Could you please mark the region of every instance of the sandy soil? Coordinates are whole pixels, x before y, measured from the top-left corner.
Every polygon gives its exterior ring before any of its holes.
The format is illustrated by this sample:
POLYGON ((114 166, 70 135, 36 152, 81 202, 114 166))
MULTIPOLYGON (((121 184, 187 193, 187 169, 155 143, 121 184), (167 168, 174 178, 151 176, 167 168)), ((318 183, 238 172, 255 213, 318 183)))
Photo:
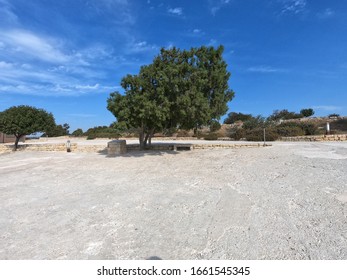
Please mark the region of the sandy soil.
POLYGON ((120 157, 109 158, 102 154, 85 154, 42 152, 19 152, 0 155, 0 259, 146 259, 154 256, 164 259, 347 259, 347 143, 275 143, 272 147, 183 151, 177 152, 132 152, 120 157))

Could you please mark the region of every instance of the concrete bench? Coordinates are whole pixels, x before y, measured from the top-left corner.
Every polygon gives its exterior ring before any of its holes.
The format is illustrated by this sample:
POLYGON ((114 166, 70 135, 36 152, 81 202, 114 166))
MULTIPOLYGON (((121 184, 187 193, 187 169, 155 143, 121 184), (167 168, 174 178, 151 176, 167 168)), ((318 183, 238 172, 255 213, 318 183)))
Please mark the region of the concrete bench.
POLYGON ((191 144, 174 144, 173 146, 173 150, 175 151, 184 150, 193 150, 193 145, 191 144))

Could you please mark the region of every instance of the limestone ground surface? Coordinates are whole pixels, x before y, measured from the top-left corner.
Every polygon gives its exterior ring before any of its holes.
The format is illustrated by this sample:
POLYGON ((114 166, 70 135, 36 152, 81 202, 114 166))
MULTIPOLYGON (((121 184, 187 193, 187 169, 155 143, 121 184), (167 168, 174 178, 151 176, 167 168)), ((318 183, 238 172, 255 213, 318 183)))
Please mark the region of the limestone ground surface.
POLYGON ((146 259, 150 258, 173 259, 347 259, 347 143, 274 143, 272 147, 155 152, 132 152, 125 155, 111 158, 99 153, 84 154, 57 152, 17 152, 0 155, 0 259, 146 259))

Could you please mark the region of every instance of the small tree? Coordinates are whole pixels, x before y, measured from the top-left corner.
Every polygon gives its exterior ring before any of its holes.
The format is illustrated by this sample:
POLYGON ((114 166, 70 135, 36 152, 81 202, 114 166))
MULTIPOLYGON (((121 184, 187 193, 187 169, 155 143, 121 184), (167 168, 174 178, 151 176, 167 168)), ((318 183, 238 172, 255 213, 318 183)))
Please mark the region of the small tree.
POLYGON ((73 136, 78 137, 83 136, 83 130, 80 128, 79 128, 74 131, 72 133, 73 136))
POLYGON ((62 126, 65 131, 65 135, 69 135, 69 129, 70 127, 68 123, 64 123, 62 126))
POLYGON ((312 108, 308 108, 306 109, 302 109, 300 112, 300 114, 304 116, 305 117, 309 117, 313 115, 314 115, 315 112, 314 111, 312 108))
POLYGON ((244 122, 252 119, 254 117, 250 114, 244 114, 240 112, 238 113, 234 112, 230 112, 227 117, 224 121, 224 124, 232 124, 236 122, 236 121, 240 121, 244 122))
POLYGON ((303 117, 303 115, 295 113, 296 112, 289 112, 288 110, 284 109, 282 110, 275 110, 272 115, 271 114, 268 118, 269 121, 277 121, 284 120, 297 119, 303 117))
POLYGON ((20 138, 26 135, 31 134, 38 131, 43 131, 45 132, 55 126, 55 121, 53 115, 49 113, 42 109, 38 109, 34 107, 21 105, 23 106, 15 106, 11 107, 4 111, 0 113, 0 131, 1 131, 7 134, 13 134, 16 138, 14 145, 14 150, 17 150, 20 138))

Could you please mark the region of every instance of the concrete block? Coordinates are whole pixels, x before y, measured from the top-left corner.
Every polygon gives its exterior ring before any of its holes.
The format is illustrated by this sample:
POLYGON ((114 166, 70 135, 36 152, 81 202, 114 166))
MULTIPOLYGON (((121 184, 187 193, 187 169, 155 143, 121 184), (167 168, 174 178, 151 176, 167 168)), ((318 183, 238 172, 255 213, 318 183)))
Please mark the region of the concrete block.
POLYGON ((120 154, 124 154, 127 152, 126 141, 127 140, 115 140, 108 142, 107 148, 108 156, 115 156, 120 154))

